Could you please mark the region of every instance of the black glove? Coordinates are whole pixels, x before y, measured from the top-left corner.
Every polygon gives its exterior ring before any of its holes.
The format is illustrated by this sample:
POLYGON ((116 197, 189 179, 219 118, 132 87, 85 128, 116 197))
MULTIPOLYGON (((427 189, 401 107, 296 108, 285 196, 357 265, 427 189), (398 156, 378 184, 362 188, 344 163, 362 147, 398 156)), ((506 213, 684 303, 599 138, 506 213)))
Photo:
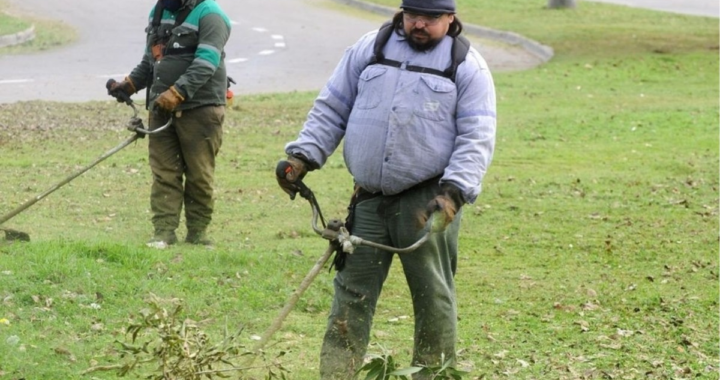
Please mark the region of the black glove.
POLYGON ((441 184, 441 190, 439 194, 429 201, 424 212, 420 218, 421 225, 424 225, 427 221, 434 213, 439 212, 441 215, 433 221, 434 225, 432 227, 434 231, 443 231, 454 219, 456 214, 464 204, 465 202, 460 191, 455 185, 448 183, 441 184))
POLYGON ((118 102, 124 102, 128 104, 132 103, 130 96, 136 93, 137 91, 132 81, 128 76, 122 82, 118 82, 113 79, 109 79, 106 83, 106 88, 108 91, 108 95, 112 96, 116 98, 118 102))
POLYGON ((289 156, 286 160, 279 161, 276 170, 276 178, 279 185, 290 197, 291 200, 294 200, 297 193, 300 189, 297 184, 298 181, 302 180, 307 173, 309 164, 303 159, 293 156, 289 156))

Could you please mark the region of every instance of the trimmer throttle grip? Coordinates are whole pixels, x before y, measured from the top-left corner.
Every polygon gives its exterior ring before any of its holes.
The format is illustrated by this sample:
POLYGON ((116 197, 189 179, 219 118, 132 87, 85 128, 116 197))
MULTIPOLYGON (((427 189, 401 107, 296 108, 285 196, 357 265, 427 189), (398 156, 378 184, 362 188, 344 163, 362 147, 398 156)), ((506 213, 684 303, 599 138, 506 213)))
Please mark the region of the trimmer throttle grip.
POLYGON ((130 97, 124 90, 120 88, 116 88, 115 90, 111 90, 113 86, 118 82, 111 78, 106 83, 106 87, 109 95, 115 97, 119 102, 123 102, 131 106, 132 102, 130 97))
POLYGON ((313 197, 312 191, 304 184, 302 180, 298 178, 298 173, 295 173, 291 164, 286 160, 280 160, 276 167, 276 175, 278 179, 278 182, 284 182, 280 185, 289 192, 291 200, 295 200, 295 194, 299 192, 302 197, 309 200, 313 197))
POLYGON ((279 161, 276 167, 276 175, 278 178, 287 179, 287 176, 293 169, 289 162, 285 160, 280 160, 282 161, 279 161))

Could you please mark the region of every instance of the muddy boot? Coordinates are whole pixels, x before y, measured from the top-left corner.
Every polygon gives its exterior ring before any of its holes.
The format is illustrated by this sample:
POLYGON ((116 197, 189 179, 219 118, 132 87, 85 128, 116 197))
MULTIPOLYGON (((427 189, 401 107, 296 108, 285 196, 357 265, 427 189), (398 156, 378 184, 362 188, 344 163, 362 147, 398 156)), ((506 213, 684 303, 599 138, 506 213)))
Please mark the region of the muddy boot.
POLYGON ((177 239, 176 235, 174 231, 156 230, 154 236, 145 245, 151 248, 164 249, 173 244, 177 243, 177 239))
POLYGON ((211 246, 213 245, 212 241, 208 238, 205 230, 196 230, 190 229, 185 239, 185 243, 207 246, 211 246))

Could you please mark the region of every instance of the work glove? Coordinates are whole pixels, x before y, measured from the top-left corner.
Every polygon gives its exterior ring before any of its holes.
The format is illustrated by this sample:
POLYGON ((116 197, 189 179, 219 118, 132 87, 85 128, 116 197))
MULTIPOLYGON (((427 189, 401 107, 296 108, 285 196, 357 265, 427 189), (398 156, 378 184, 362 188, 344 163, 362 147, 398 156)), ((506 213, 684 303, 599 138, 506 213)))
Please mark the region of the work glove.
POLYGON ((308 171, 308 163, 303 159, 293 156, 288 156, 287 160, 281 160, 276 167, 276 178, 279 185, 290 197, 291 200, 294 200, 297 193, 300 189, 297 183, 298 181, 302 180, 308 171))
POLYGON ((456 186, 449 183, 443 183, 441 187, 440 193, 428 202, 424 211, 420 213, 419 221, 423 226, 431 217, 434 218, 432 228, 434 232, 444 231, 449 224, 453 222, 456 214, 465 203, 461 192, 456 186))
POLYGON ((118 82, 113 79, 109 79, 106 83, 106 88, 108 91, 108 95, 112 96, 116 98, 118 102, 125 102, 129 104, 130 100, 130 96, 137 92, 135 85, 129 77, 125 77, 123 81, 118 82))
POLYGON ((181 103, 185 100, 185 99, 174 85, 169 87, 169 89, 162 93, 160 95, 156 100, 155 103, 156 106, 165 111, 171 112, 181 103))

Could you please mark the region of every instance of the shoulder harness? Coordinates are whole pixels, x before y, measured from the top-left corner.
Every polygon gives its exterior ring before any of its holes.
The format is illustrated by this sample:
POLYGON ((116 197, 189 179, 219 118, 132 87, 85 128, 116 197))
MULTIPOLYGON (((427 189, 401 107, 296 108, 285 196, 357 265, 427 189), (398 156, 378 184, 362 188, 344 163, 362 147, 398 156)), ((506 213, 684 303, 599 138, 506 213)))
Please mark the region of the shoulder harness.
MULTIPOLYGON (((464 36, 460 35, 453 38, 452 52, 451 50, 452 57, 450 66, 443 71, 425 67, 412 65, 408 65, 404 68, 409 71, 432 74, 448 78, 455 83, 456 74, 458 66, 466 59, 470 46, 470 42, 464 36)), ((393 21, 387 21, 381 26, 376 37, 374 45, 374 56, 368 65, 380 64, 398 68, 402 66, 401 62, 385 58, 383 50, 394 30, 393 21)))
MULTIPOLYGON (((193 10, 205 0, 197 0, 195 6, 186 6, 180 10, 175 19, 174 28, 182 24, 193 10)), ((161 23, 164 8, 162 4, 162 0, 158 0, 155 8, 151 25, 152 28, 156 33, 161 23)), ((197 46, 191 46, 179 48, 175 48, 166 46, 163 50, 163 55, 172 55, 193 53, 197 50, 197 46)), ((169 35, 157 36, 162 41, 166 41, 169 39, 169 35)))

